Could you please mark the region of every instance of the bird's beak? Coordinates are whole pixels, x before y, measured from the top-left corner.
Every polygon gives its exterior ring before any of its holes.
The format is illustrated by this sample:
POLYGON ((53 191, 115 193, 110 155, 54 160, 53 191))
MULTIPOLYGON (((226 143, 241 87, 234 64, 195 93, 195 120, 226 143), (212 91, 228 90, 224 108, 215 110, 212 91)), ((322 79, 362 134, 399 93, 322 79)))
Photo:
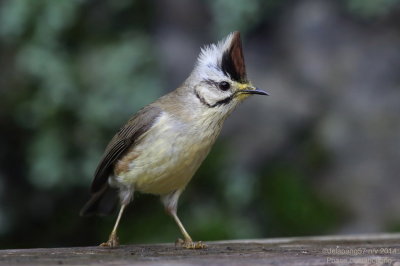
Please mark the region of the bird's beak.
POLYGON ((246 86, 245 88, 238 91, 237 92, 241 94, 252 94, 265 95, 269 96, 269 92, 268 94, 266 91, 256 88, 258 87, 250 86, 246 86))

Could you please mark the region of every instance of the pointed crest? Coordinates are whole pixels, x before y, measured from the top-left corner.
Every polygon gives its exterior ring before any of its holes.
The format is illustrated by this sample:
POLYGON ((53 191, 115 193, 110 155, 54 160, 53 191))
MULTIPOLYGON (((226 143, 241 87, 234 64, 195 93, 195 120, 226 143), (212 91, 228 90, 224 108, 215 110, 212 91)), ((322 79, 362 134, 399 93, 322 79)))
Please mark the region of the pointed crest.
POLYGON ((202 48, 197 63, 197 69, 200 74, 204 74, 206 79, 207 73, 215 72, 215 70, 219 70, 223 74, 238 82, 244 83, 247 82, 247 78, 244 58, 242 48, 240 33, 237 31, 230 34, 224 39, 215 44, 206 45, 206 46, 202 48))
POLYGON ((247 81, 244 57, 243 55, 242 46, 240 35, 239 31, 234 32, 234 33, 228 50, 224 51, 221 62, 221 68, 223 72, 229 74, 232 79, 239 82, 243 82, 247 81))

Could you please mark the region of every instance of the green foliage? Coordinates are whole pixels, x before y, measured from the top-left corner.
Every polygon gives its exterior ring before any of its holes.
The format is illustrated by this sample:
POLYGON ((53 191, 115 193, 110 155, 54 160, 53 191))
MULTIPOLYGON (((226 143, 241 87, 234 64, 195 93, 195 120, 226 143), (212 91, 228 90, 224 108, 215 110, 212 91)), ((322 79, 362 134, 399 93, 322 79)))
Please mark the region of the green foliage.
POLYGON ((395 8, 399 8, 400 0, 378 0, 380 1, 372 0, 346 0, 346 4, 349 10, 358 16, 368 18, 372 18, 381 17, 387 14, 395 8))
POLYGON ((326 149, 322 146, 317 137, 312 134, 313 130, 313 125, 305 125, 304 129, 294 132, 292 139, 293 142, 289 148, 276 156, 264 170, 265 174, 265 178, 261 178, 259 188, 258 194, 262 202, 262 206, 266 206, 266 213, 264 216, 266 230, 274 235, 312 235, 324 233, 328 233, 342 222, 342 217, 344 216, 345 208, 338 205, 323 194, 322 195, 315 183, 319 177, 329 165, 330 159, 329 154, 326 149))
MULTIPOLYGON (((19 73, 18 79, 23 82, 22 92, 9 90, 11 97, 20 97, 12 112, 20 126, 33 131, 27 148, 28 154, 29 180, 36 186, 46 188, 57 186, 67 187, 76 183, 87 183, 102 152, 98 142, 106 136, 97 129, 114 130, 136 110, 159 95, 161 86, 152 44, 147 35, 130 30, 120 32, 121 37, 107 39, 99 43, 93 43, 91 34, 84 35, 71 29, 81 29, 86 22, 76 19, 84 1, 55 1, 40 0, 36 1, 5 1, 2 10, 0 36, 10 47, 20 45, 15 55, 15 71, 19 73), (64 39, 76 38, 80 38, 73 50, 64 39)), ((115 5, 114 9, 119 10, 121 6, 115 5)))
POLYGON ((321 232, 328 233, 338 222, 340 209, 325 199, 315 191, 304 176, 302 172, 289 165, 275 165, 273 169, 269 169, 268 178, 264 187, 266 196, 263 205, 268 207, 269 222, 268 224, 275 235, 301 235, 320 234, 321 232))
POLYGON ((214 1, 209 1, 213 15, 215 25, 214 32, 219 36, 237 30, 245 32, 257 25, 261 20, 265 19, 282 4, 286 0, 272 0, 268 1, 258 0, 218 0, 214 1))

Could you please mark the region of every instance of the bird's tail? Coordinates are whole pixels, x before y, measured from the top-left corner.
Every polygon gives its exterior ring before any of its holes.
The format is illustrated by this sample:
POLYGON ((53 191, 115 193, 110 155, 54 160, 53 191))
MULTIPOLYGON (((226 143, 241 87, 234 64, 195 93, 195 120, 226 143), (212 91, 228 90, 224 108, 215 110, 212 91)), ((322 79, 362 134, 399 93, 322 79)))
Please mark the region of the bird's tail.
POLYGON ((101 215, 107 215, 112 213, 117 203, 118 198, 117 191, 109 186, 108 184, 105 184, 102 189, 92 194, 90 199, 88 201, 83 207, 80 212, 80 216, 101 215))

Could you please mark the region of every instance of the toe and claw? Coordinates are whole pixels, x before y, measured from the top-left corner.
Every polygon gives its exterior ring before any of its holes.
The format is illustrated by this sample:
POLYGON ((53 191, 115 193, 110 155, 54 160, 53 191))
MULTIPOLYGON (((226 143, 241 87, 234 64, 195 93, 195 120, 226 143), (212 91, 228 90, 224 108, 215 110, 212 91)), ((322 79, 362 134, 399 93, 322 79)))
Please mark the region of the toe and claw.
MULTIPOLYGON (((179 238, 175 243, 175 246, 178 247, 189 249, 202 249, 207 248, 207 245, 205 244, 201 241, 195 242, 191 240, 183 240, 179 238)), ((103 243, 98 246, 102 247, 111 248, 115 248, 119 246, 119 240, 116 234, 111 234, 108 241, 103 243)))
POLYGON ((119 246, 119 240, 116 234, 111 234, 108 241, 101 244, 100 243, 100 247, 102 247, 115 248, 119 246))
POLYGON ((207 248, 207 245, 202 242, 203 241, 194 242, 191 240, 185 240, 179 239, 175 242, 175 246, 178 247, 180 247, 188 249, 202 249, 207 248))

